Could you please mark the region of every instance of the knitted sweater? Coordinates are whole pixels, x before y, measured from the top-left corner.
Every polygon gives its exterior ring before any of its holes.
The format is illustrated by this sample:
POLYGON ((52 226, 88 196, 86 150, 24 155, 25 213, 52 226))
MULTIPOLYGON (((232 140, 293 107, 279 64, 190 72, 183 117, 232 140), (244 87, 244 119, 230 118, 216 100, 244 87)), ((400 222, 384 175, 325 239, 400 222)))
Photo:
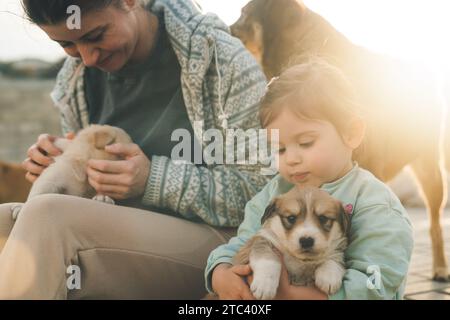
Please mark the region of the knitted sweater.
MULTIPOLYGON (((212 128, 221 129, 224 137, 228 128, 237 128, 245 130, 252 128, 259 128, 258 112, 259 102, 265 91, 266 80, 258 64, 246 50, 240 41, 229 34, 229 28, 214 14, 202 14, 191 0, 147 0, 147 8, 153 12, 164 16, 165 26, 169 38, 181 67, 181 85, 187 112, 197 138, 205 146, 209 143, 202 140, 202 132, 194 122, 202 121, 204 131, 212 128)), ((267 177, 260 174, 260 165, 211 165, 207 167, 200 167, 193 164, 176 162, 166 157, 155 155, 151 159, 150 175, 141 201, 145 205, 174 211, 189 219, 202 221, 214 226, 238 226, 243 218, 245 204, 268 182, 267 177)), ((63 133, 76 132, 89 125, 87 104, 84 92, 84 66, 81 59, 68 57, 57 78, 56 84, 51 96, 60 113, 63 133)))

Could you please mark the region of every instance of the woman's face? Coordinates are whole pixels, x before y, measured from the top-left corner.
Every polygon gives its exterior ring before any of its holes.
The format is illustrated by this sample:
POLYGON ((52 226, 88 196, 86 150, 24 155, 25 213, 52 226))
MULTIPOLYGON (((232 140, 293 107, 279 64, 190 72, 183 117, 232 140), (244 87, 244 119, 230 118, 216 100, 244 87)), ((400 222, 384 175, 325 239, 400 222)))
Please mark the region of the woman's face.
MULTIPOLYGON (((51 39, 59 43, 64 49, 68 55, 82 59, 84 64, 89 67, 95 67, 107 72, 113 72, 119 70, 130 61, 139 61, 143 53, 141 39, 146 38, 142 36, 142 30, 146 30, 141 25, 144 10, 130 10, 127 6, 126 0, 123 8, 112 5, 100 10, 93 10, 81 15, 81 29, 75 29, 71 30, 67 28, 66 21, 53 25, 39 25, 45 31, 51 39)), ((147 37, 147 43, 153 37, 147 37)))

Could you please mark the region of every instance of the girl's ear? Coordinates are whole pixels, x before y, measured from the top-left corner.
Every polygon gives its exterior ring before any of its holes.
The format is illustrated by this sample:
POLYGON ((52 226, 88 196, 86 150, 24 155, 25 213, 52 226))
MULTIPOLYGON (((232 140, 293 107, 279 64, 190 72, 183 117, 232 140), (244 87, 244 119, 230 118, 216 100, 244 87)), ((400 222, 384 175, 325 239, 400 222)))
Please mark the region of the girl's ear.
POLYGON ((359 147, 361 144, 365 135, 366 127, 365 121, 360 117, 354 117, 350 122, 343 136, 344 143, 353 150, 359 147))

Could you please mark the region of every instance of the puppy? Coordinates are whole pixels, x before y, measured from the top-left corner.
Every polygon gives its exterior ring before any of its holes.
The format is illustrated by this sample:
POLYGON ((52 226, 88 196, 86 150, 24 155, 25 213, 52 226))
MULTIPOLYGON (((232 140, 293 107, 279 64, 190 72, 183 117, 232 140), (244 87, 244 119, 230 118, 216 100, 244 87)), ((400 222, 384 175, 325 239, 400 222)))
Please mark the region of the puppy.
POLYGON ((26 171, 18 164, 2 162, 0 160, 0 203, 23 202, 27 199, 27 196, 31 188, 31 183, 25 179, 26 171))
MULTIPOLYGON (((55 145, 64 152, 61 155, 54 158, 55 162, 45 169, 39 177, 34 183, 28 196, 27 201, 39 195, 46 194, 63 194, 95 199, 96 200, 113 204, 115 202, 108 197, 100 195, 96 195, 95 189, 89 184, 86 169, 88 160, 92 159, 109 160, 120 160, 120 158, 105 151, 105 146, 117 143, 131 143, 132 141, 128 134, 123 130, 117 127, 92 125, 78 133, 74 140, 58 139, 55 141, 55 145)), ((22 205, 18 205, 13 208, 13 218, 16 219, 22 205)))
POLYGON ((340 288, 345 271, 344 258, 344 251, 347 246, 347 235, 350 225, 349 218, 340 202, 336 200, 324 191, 316 188, 299 188, 295 187, 284 195, 276 197, 266 209, 261 219, 262 229, 246 243, 236 255, 233 260, 233 264, 250 264, 253 271, 253 279, 250 288, 255 298, 260 299, 273 299, 277 292, 282 266, 280 258, 275 249, 280 253, 288 272, 291 284, 301 286, 315 286, 326 294, 333 294, 340 288))

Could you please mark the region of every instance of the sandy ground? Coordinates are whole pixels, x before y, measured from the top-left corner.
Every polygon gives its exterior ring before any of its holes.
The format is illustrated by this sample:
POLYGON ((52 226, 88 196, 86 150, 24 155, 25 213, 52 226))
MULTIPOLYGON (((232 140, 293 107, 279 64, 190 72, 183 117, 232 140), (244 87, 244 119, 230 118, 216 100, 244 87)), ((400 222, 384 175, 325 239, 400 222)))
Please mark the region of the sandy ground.
POLYGON ((0 160, 17 162, 22 161, 25 157, 28 147, 34 143, 40 133, 45 133, 58 134, 60 130, 58 115, 58 110, 54 107, 49 95, 55 81, 42 80, 44 81, 28 80, 5 80, 0 77, 0 160))
MULTIPOLYGON (((405 299, 416 300, 450 300, 450 282, 444 283, 431 281, 432 271, 431 243, 429 235, 429 223, 426 211, 422 208, 407 208, 414 230, 414 239, 415 243, 409 271, 405 293, 405 299)), ((450 260, 450 208, 444 211, 441 221, 443 230, 447 260, 450 260)))

